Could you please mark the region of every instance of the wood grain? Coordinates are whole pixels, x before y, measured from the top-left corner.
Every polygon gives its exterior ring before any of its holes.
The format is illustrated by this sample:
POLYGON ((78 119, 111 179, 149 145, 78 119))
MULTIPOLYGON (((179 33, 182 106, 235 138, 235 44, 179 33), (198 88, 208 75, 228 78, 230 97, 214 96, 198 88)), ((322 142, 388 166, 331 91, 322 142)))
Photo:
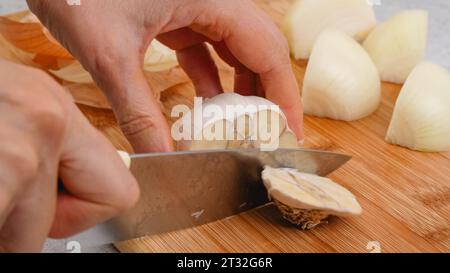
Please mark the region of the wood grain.
MULTIPOLYGON (((329 224, 320 226, 311 231, 301 231, 282 220, 279 213, 272 205, 224 220, 196 228, 138 239, 117 244, 118 249, 124 252, 369 252, 366 248, 369 241, 379 241, 382 252, 450 252, 450 153, 422 153, 387 144, 384 140, 396 98, 401 86, 383 83, 382 88, 382 102, 377 112, 365 119, 354 122, 343 122, 309 117, 305 117, 306 147, 345 153, 354 156, 350 162, 330 176, 333 180, 345 186, 355 194, 364 209, 363 216, 347 219, 331 218, 329 224)), ((130 147, 119 130, 110 111, 81 106, 83 111, 92 123, 106 134, 116 147, 130 151, 130 147)), ((172 106, 181 103, 191 103, 194 92, 192 84, 182 84, 170 89, 162 94, 163 110, 167 117, 172 106)), ((256 2, 278 23, 291 2, 287 0, 260 0, 256 2)), ((294 61, 293 67, 301 87, 307 62, 294 61)), ((222 73, 222 80, 229 87, 232 83, 232 73, 222 73)))

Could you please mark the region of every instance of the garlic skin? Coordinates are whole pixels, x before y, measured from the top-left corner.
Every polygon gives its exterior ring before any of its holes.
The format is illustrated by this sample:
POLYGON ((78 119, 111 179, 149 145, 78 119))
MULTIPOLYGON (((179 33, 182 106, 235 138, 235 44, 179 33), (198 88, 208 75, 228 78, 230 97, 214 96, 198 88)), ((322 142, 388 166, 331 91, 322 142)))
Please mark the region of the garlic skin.
POLYGON ((362 41, 376 25, 376 20, 373 8, 366 0, 297 0, 291 8, 289 12, 284 19, 281 27, 288 40, 292 54, 295 59, 308 59, 314 44, 317 38, 323 30, 330 28, 338 29, 346 33, 358 41, 362 41))
POLYGON ((330 215, 334 215, 346 217, 358 215, 362 214, 362 209, 355 197, 351 192, 327 178, 300 172, 294 169, 283 168, 277 169, 266 166, 262 173, 262 177, 264 184, 268 191, 269 197, 273 199, 276 205, 282 213, 285 218, 292 223, 299 225, 303 229, 310 229, 323 222, 330 215))
POLYGON ((450 151, 450 73, 444 68, 429 62, 423 62, 416 67, 408 78, 400 93, 395 105, 393 116, 386 137, 386 141, 390 143, 406 147, 414 150, 426 152, 441 152, 450 151))
POLYGON ((172 136, 174 136, 179 132, 186 130, 185 126, 192 125, 189 134, 189 139, 175 139, 177 142, 177 150, 200 150, 223 149, 246 148, 257 148, 271 150, 279 148, 289 148, 298 147, 296 136, 289 127, 285 116, 278 107, 272 108, 275 104, 268 100, 260 97, 252 96, 242 96, 236 93, 223 93, 205 101, 201 105, 197 105, 172 125, 172 136), (269 140, 259 137, 258 128, 262 128, 270 134, 276 134, 276 136, 271 136, 269 140), (207 108, 211 109, 215 108, 226 114, 224 116, 216 115, 211 115, 207 113, 207 108), (220 135, 221 139, 213 139, 212 136, 217 128, 223 128, 223 134, 220 135), (203 115, 203 119, 201 124, 194 122, 197 114, 203 115), (242 106, 241 110, 235 111, 229 111, 231 107, 235 107, 242 106), (277 122, 279 126, 274 125, 270 124, 271 121, 277 122), (268 120, 269 124, 262 124, 268 120))
POLYGON ((49 72, 58 78, 62 80, 63 80, 74 83, 86 84, 93 83, 94 81, 89 72, 86 70, 84 68, 78 61, 76 61, 71 64, 58 70, 49 70, 49 72))
POLYGON ((378 26, 371 32, 363 44, 364 47, 375 63, 380 74, 381 80, 399 84, 403 84, 415 66, 424 60, 427 42, 427 37, 428 15, 426 11, 420 10, 410 10, 399 13, 378 26))
POLYGON ((311 55, 304 78, 302 96, 304 112, 309 115, 347 121, 357 120, 365 117, 373 113, 379 105, 381 97, 381 86, 378 72, 370 57, 358 43, 342 32, 335 30, 326 30, 318 38, 311 55))
POLYGON ((157 40, 153 40, 146 52, 144 59, 144 70, 151 72, 156 72, 168 70, 177 66, 178 66, 178 62, 177 57, 175 51, 169 48, 157 40))
MULTIPOLYGON (((155 39, 150 45, 145 55, 144 60, 144 70, 150 72, 155 72, 166 71, 178 66, 178 63, 175 51, 172 50, 155 39)), ((58 70, 49 70, 49 72, 58 78, 70 82, 74 83, 87 84, 95 82, 88 71, 77 61, 76 61, 71 64, 58 70)))

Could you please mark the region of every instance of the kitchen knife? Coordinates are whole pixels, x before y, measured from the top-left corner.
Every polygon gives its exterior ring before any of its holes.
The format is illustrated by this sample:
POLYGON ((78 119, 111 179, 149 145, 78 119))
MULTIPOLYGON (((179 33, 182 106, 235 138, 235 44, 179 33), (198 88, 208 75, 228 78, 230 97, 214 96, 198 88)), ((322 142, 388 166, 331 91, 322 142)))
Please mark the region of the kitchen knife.
POLYGON ((115 218, 68 239, 72 241, 78 241, 81 246, 94 246, 136 238, 147 235, 158 234, 198 226, 229 217, 266 204, 269 202, 266 190, 261 179, 261 172, 266 165, 276 168, 294 168, 300 171, 325 176, 338 168, 350 159, 349 156, 328 152, 300 149, 280 149, 268 152, 255 149, 244 150, 178 152, 174 153, 132 155, 130 169, 138 181, 141 191, 140 199, 134 208, 115 218))

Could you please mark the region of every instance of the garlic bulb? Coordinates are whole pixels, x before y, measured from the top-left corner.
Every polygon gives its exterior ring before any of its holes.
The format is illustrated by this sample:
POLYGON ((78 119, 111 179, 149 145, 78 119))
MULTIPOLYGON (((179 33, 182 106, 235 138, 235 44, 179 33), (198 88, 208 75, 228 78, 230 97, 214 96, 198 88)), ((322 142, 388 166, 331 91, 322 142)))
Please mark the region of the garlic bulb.
POLYGON ((369 56, 358 43, 345 34, 336 30, 326 30, 319 37, 313 49, 307 68, 304 80, 302 93, 304 110, 306 114, 340 120, 350 121, 360 119, 369 115, 376 110, 380 102, 380 79, 376 68, 369 56))
MULTIPOLYGON (((179 65, 178 63, 175 51, 172 50, 155 39, 150 45, 145 55, 144 60, 144 70, 150 72, 157 72, 169 70, 179 65)), ((70 65, 58 70, 50 70, 50 72, 58 78, 69 82, 85 84, 94 82, 91 76, 83 67, 77 60, 70 65)))
POLYGON ((272 150, 281 147, 285 148, 298 146, 297 139, 295 135, 288 126, 286 118, 279 108, 279 107, 264 98, 251 96, 244 96, 234 93, 223 93, 202 103, 198 102, 193 109, 185 113, 182 118, 175 122, 172 128, 172 136, 180 136, 175 138, 178 150, 196 150, 219 149, 244 148, 258 148, 272 150))
POLYGON ((319 34, 324 30, 328 28, 333 28, 341 30, 357 40, 361 42, 376 25, 376 19, 373 9, 366 0, 298 0, 292 7, 282 23, 282 28, 289 42, 292 54, 295 59, 306 59, 309 57, 314 44, 319 34))
POLYGON ((416 67, 408 78, 400 93, 395 106, 393 116, 385 139, 390 143, 410 148, 414 150, 431 152, 450 151, 450 73, 445 69, 429 62, 423 62, 416 67))
POLYGON ((262 173, 262 177, 264 184, 268 191, 269 197, 272 198, 278 208, 282 213, 284 218, 303 229, 311 229, 320 224, 330 215, 345 216, 352 216, 362 214, 362 209, 353 194, 343 187, 335 183, 330 179, 311 174, 303 173, 293 169, 275 169, 270 167, 266 167, 262 173))
POLYGON ((382 80, 399 84, 403 84, 408 76, 417 64, 424 60, 427 41, 427 27, 428 16, 426 11, 418 10, 411 10, 402 12, 376 27, 369 35, 362 45, 372 58, 378 69, 382 80))

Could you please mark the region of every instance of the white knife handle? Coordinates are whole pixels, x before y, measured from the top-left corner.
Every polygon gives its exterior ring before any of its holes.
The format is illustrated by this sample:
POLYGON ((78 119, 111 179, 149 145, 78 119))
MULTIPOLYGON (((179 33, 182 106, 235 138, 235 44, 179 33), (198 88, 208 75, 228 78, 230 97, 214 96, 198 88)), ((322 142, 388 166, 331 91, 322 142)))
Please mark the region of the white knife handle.
POLYGON ((117 151, 122 160, 127 167, 128 168, 130 168, 131 163, 131 159, 130 155, 127 152, 119 150, 117 151))

